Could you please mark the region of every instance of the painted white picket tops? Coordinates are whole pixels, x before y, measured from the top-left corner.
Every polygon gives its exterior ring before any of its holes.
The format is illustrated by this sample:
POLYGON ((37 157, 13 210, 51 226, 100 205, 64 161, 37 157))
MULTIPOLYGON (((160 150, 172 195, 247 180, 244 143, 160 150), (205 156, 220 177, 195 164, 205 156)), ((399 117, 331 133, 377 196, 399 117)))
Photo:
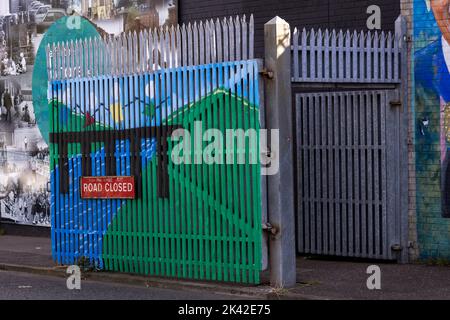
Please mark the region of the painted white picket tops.
POLYGON ((125 33, 119 36, 105 39, 97 38, 92 38, 62 43, 56 43, 47 46, 47 67, 49 80, 65 79, 105 75, 123 75, 154 71, 161 68, 170 68, 199 65, 220 62, 245 60, 254 58, 254 20, 252 15, 248 22, 246 16, 228 18, 190 23, 178 26, 164 27, 139 32, 125 33))
POLYGON ((302 31, 295 29, 293 33, 293 43, 292 47, 293 59, 293 82, 326 82, 395 83, 400 82, 401 50, 403 38, 399 33, 371 31, 361 32, 347 30, 347 31, 303 29, 302 31))

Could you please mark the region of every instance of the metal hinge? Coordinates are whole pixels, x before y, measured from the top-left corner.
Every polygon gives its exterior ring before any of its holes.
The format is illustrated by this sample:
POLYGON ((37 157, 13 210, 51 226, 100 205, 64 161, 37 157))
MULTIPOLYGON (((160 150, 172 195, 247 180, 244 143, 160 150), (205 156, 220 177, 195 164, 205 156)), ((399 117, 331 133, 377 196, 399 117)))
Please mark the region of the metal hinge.
POLYGON ((276 235, 278 233, 278 229, 277 229, 274 227, 269 223, 263 223, 262 226, 263 231, 267 232, 273 235, 276 235))
POLYGON ((402 246, 398 244, 395 244, 391 246, 391 250, 394 251, 401 251, 403 250, 402 246))
MULTIPOLYGON (((261 159, 263 163, 263 164, 267 164, 271 162, 271 160, 273 157, 273 153, 269 150, 265 151, 262 151, 260 155, 261 155, 261 159)), ((267 149, 269 149, 268 147, 267 149)))
POLYGON ((259 73, 261 75, 265 78, 269 79, 273 79, 274 78, 274 74, 273 72, 268 70, 266 68, 262 69, 259 73))
POLYGON ((390 104, 391 107, 400 107, 402 106, 402 102, 400 101, 391 101, 390 104))

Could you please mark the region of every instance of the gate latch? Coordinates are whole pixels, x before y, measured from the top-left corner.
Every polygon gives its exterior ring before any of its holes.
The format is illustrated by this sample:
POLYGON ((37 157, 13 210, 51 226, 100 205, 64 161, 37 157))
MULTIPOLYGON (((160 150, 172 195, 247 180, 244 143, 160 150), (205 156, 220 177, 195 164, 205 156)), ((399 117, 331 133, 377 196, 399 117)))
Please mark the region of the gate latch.
POLYGON ((260 75, 261 75, 266 78, 268 79, 272 79, 274 78, 274 74, 273 72, 268 70, 265 68, 260 71, 260 75))
POLYGON ((402 249, 403 249, 401 245, 397 244, 395 244, 391 246, 391 250, 394 251, 402 251, 402 249))
POLYGON ((400 107, 402 106, 402 102, 400 101, 391 101, 390 104, 391 107, 400 107))
MULTIPOLYGON (((261 152, 261 157, 263 164, 267 164, 271 163, 272 157, 273 159, 273 154, 270 150, 266 150, 261 152)), ((269 149, 268 147, 267 149, 269 149)))
POLYGON ((263 223, 262 226, 263 231, 265 231, 273 235, 276 235, 278 233, 278 229, 277 229, 274 227, 269 223, 263 223))

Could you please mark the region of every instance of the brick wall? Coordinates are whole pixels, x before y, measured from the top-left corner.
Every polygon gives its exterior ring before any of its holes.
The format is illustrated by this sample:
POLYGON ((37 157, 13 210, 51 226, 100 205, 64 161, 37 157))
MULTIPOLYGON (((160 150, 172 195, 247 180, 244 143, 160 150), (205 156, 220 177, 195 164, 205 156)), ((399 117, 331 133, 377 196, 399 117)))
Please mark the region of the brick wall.
POLYGON ((407 104, 409 112, 408 113, 408 170, 409 174, 408 185, 409 192, 408 201, 409 239, 410 241, 409 254, 410 262, 419 259, 419 250, 417 234, 416 197, 415 152, 414 137, 415 127, 414 114, 412 106, 413 104, 413 97, 410 93, 414 92, 413 84, 414 74, 412 66, 413 50, 413 43, 412 39, 413 31, 413 5, 411 0, 401 0, 401 14, 406 18, 409 38, 407 42, 408 46, 408 61, 410 61, 410 67, 408 70, 408 99, 407 104))
MULTIPOLYGON (((441 259, 450 260, 450 214, 444 200, 450 198, 450 189, 443 186, 443 179, 450 171, 446 164, 449 159, 448 147, 450 146, 450 138, 444 136, 449 133, 448 121, 450 121, 450 114, 445 106, 450 106, 450 88, 443 79, 450 79, 449 71, 444 60, 442 50, 441 34, 432 11, 427 8, 424 0, 401 0, 402 12, 407 18, 409 22, 410 44, 410 110, 410 187, 410 238, 416 241, 416 245, 410 252, 422 260, 433 259, 441 259)), ((443 3, 435 0, 434 4, 443 3)))
POLYGON ((257 56, 261 56, 263 52, 263 30, 264 24, 277 15, 289 22, 292 27, 311 27, 353 29, 362 29, 366 27, 367 16, 366 11, 369 5, 378 4, 382 11, 382 29, 394 30, 394 23, 400 12, 400 1, 384 0, 313 0, 192 0, 179 0, 179 16, 180 22, 184 22, 242 14, 254 14, 255 20, 255 49, 257 56))

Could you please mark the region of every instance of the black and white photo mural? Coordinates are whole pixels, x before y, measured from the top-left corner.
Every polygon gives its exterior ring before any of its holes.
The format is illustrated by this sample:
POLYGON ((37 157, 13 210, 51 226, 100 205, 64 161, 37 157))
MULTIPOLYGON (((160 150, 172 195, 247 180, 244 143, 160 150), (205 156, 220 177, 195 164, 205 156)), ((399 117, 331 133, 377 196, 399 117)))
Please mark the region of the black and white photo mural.
MULTIPOLYGON (((32 74, 39 37, 35 17, 43 11, 32 11, 42 7, 31 6, 31 2, 17 0, 1 1, 0 10, 0 107, 1 111, 0 120, 0 210, 2 221, 43 226, 50 226, 49 185, 49 151, 37 125, 32 100, 32 74)), ((48 11, 50 6, 45 7, 48 11)))
POLYGON ((169 26, 177 23, 177 13, 178 9, 176 4, 176 0, 75 0, 70 3, 71 8, 87 19, 91 21, 100 28, 110 34, 118 35, 123 32, 152 28, 168 25, 169 26))
POLYGON ((40 129, 42 119, 36 116, 33 104, 33 72, 39 46, 49 28, 57 21, 70 15, 79 15, 89 20, 101 35, 118 35, 124 32, 135 31, 163 26, 171 26, 178 22, 178 14, 177 0, 8 0, 0 0, 0 216, 2 223, 30 224, 37 226, 50 227, 50 173, 49 148, 40 129))

